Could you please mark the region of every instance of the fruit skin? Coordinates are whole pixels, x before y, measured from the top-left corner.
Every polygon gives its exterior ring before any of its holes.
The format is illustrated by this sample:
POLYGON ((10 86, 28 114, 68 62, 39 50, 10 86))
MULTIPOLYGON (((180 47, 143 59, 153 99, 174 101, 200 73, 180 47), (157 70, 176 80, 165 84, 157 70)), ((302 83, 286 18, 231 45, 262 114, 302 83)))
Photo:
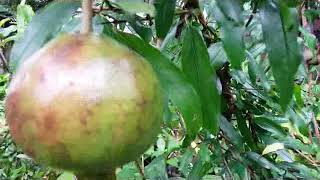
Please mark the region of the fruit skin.
POLYGON ((18 145, 29 155, 38 161, 54 167, 76 172, 97 174, 113 170, 114 168, 137 158, 153 143, 160 130, 160 126, 163 115, 163 98, 159 82, 150 65, 141 57, 127 48, 110 39, 104 39, 91 35, 61 35, 36 53, 22 64, 10 85, 6 99, 6 115, 11 134, 18 145))

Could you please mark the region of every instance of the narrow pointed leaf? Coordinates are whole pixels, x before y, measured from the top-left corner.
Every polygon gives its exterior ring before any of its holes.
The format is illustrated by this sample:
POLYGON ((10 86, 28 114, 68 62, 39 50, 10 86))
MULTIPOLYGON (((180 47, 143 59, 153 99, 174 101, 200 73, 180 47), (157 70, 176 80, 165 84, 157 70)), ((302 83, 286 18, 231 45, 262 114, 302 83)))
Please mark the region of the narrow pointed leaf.
POLYGON ((188 26, 185 31, 183 42, 182 53, 181 59, 183 70, 196 89, 200 97, 202 106, 203 118, 204 122, 203 126, 212 132, 210 133, 216 134, 219 128, 220 108, 220 96, 217 88, 216 75, 212 68, 210 64, 210 60, 206 45, 199 32, 197 29, 191 26, 188 26))
POLYGON ((239 129, 243 137, 243 139, 252 150, 255 150, 256 148, 256 146, 253 139, 252 134, 252 133, 247 125, 247 122, 245 118, 243 118, 241 114, 238 114, 236 115, 238 128, 239 129))
POLYGON ((243 38, 245 28, 243 20, 240 2, 237 0, 220 0, 216 2, 213 9, 214 15, 218 23, 221 27, 221 36, 224 48, 233 68, 237 68, 237 69, 241 68, 241 64, 245 57, 245 48, 243 38))
POLYGON ((264 37, 269 57, 270 62, 275 80, 280 92, 280 104, 283 110, 285 111, 292 98, 294 86, 294 78, 302 59, 299 46, 297 41, 298 31, 298 27, 297 10, 294 8, 289 8, 283 4, 281 4, 277 1, 266 0, 262 5, 260 14, 264 37))
POLYGON ((169 31, 172 24, 175 10, 176 0, 155 0, 154 5, 156 10, 155 23, 156 33, 159 38, 164 39, 169 31))
POLYGON ((230 141, 233 144, 239 148, 239 149, 243 147, 243 140, 241 136, 236 130, 233 126, 226 118, 222 116, 221 119, 221 123, 220 127, 222 131, 225 135, 230 141))

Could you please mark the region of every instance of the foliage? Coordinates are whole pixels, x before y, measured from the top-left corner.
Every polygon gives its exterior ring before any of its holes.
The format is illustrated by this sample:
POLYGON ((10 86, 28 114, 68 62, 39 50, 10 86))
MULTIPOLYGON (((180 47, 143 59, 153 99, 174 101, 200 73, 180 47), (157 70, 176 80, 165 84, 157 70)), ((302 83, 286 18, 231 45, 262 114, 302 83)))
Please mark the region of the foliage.
MULTIPOLYGON (((156 143, 138 160, 117 169, 117 179, 168 179, 174 177, 184 179, 278 179, 320 179, 320 138, 318 125, 320 114, 319 108, 320 88, 318 84, 319 70, 316 27, 315 21, 319 19, 318 4, 310 2, 302 5, 310 9, 300 16, 298 10, 301 5, 299 1, 263 0, 239 0, 209 1, 155 0, 153 4, 138 0, 132 1, 118 0, 104 2, 96 1, 93 29, 96 34, 113 38, 146 58, 158 75, 167 99, 166 111, 162 131, 156 143), (308 18, 307 24, 299 24, 299 18, 308 18), (311 52, 310 58, 303 61, 307 52, 311 52)), ((57 2, 51 4, 35 15, 19 39, 15 43, 10 60, 13 71, 26 58, 60 33, 69 32, 78 33, 80 20, 77 2, 57 2), (49 26, 45 31, 40 30, 49 26)), ((13 149, 8 157, 3 150, 1 158, 7 163, 0 170, 5 169, 6 176, 14 176, 15 171, 21 177, 33 171, 33 178, 46 175, 47 169, 31 163, 21 163, 17 155, 21 153, 16 150, 10 138, 6 136, 0 147, 7 147, 8 143, 13 149), (16 165, 9 164, 11 158, 16 165)), ((64 173, 59 179, 72 177, 69 173, 64 173)), ((15 34, 15 30, 7 35, 15 34)))

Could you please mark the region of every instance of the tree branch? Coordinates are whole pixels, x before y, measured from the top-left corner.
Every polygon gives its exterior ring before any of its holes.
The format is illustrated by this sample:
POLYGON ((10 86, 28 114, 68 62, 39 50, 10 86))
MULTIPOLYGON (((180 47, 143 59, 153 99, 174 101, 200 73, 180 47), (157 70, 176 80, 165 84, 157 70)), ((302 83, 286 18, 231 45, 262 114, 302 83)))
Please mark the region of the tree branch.
POLYGON ((92 0, 83 0, 82 3, 82 9, 83 13, 82 18, 82 26, 81 33, 84 34, 90 34, 88 33, 92 32, 92 19, 93 13, 92 4, 92 0))

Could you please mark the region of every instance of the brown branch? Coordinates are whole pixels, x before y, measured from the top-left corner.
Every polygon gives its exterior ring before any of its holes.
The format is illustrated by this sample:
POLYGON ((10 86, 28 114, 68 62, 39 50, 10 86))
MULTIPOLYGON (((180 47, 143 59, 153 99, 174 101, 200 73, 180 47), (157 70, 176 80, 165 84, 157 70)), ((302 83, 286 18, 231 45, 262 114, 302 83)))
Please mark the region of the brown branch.
POLYGON ((298 150, 293 150, 296 152, 301 156, 307 160, 309 162, 310 162, 312 166, 316 167, 320 166, 317 164, 318 162, 310 158, 304 154, 300 151, 298 150))
POLYGON ((142 166, 140 164, 138 160, 136 160, 135 163, 136 167, 138 168, 139 172, 143 178, 144 179, 145 179, 144 176, 144 170, 142 166))
POLYGON ((10 73, 10 70, 7 63, 8 63, 8 62, 3 53, 3 49, 1 47, 0 50, 0 57, 2 64, 3 68, 5 71, 10 73))
POLYGON ((83 0, 82 3, 82 13, 83 11, 82 20, 82 26, 81 33, 84 34, 90 34, 88 33, 92 32, 92 18, 93 14, 92 5, 92 0, 83 0))
POLYGON ((229 63, 225 63, 222 68, 217 71, 217 74, 221 82, 222 88, 222 95, 226 101, 227 102, 228 110, 224 113, 222 114, 229 120, 236 111, 235 99, 234 98, 230 88, 231 76, 229 71, 230 71, 229 67, 229 63))
MULTIPOLYGON (((226 168, 227 168, 228 174, 229 172, 230 178, 231 180, 235 178, 234 177, 231 171, 231 170, 228 165, 227 161, 224 159, 224 163, 226 168)), ((227 179, 229 179, 228 177, 227 179)))
POLYGON ((312 122, 314 127, 315 136, 316 136, 319 146, 320 144, 320 139, 319 126, 315 116, 313 112, 311 114, 312 118, 312 122))

